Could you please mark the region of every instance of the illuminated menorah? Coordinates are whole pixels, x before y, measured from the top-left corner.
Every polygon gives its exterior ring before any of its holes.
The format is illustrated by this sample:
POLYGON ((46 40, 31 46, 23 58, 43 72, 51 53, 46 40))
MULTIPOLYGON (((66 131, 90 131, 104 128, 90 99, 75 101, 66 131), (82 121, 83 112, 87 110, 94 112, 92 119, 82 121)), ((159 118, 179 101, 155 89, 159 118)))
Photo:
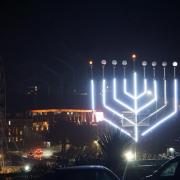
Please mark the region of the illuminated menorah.
MULTIPOLYGON (((127 61, 125 60, 122 61, 123 71, 123 85, 122 92, 123 96, 125 96, 129 98, 133 105, 131 106, 124 101, 122 97, 120 99, 118 96, 118 90, 116 72, 116 68, 118 63, 116 59, 112 61, 113 72, 112 89, 112 99, 115 104, 127 110, 133 114, 133 118, 130 118, 121 112, 116 110, 112 105, 108 104, 107 99, 107 84, 105 76, 105 67, 108 61, 104 60, 101 61, 102 67, 102 80, 101 99, 103 108, 107 111, 118 117, 119 120, 125 121, 133 127, 133 131, 129 131, 118 123, 114 122, 112 118, 110 119, 104 116, 102 120, 106 122, 110 125, 118 129, 122 132, 129 136, 137 142, 138 142, 140 136, 144 136, 146 135, 176 114, 178 110, 178 83, 176 77, 176 68, 178 64, 176 61, 172 63, 174 75, 173 80, 173 103, 171 111, 167 113, 166 110, 164 114, 164 110, 170 105, 172 104, 167 101, 167 89, 166 70, 167 62, 162 62, 163 72, 163 97, 162 95, 163 102, 161 106, 157 108, 157 103, 161 98, 158 97, 159 93, 158 88, 156 76, 156 68, 157 64, 154 60, 152 63, 153 75, 152 84, 153 90, 151 91, 149 89, 146 76, 146 70, 147 62, 145 61, 142 62, 143 72, 143 89, 141 93, 138 93, 138 89, 140 84, 138 84, 137 76, 137 72, 135 70, 135 56, 133 60, 134 66, 133 76, 132 80, 133 88, 132 93, 127 90, 127 84, 128 82, 126 76, 126 71, 127 61), (139 128, 143 126, 141 125, 145 122, 150 118, 156 116, 156 121, 141 132, 139 132, 139 128), (154 105, 156 103, 156 109, 148 113, 144 118, 140 117, 141 113, 149 108, 154 105), (152 92, 151 99, 144 103, 139 103, 142 99, 147 97, 149 92, 152 92), (163 111, 161 115, 163 114, 164 117, 157 118, 157 114, 163 111)), ((91 75, 91 103, 93 114, 93 118, 95 113, 95 83, 93 77, 93 63, 94 62, 90 61, 91 75)))

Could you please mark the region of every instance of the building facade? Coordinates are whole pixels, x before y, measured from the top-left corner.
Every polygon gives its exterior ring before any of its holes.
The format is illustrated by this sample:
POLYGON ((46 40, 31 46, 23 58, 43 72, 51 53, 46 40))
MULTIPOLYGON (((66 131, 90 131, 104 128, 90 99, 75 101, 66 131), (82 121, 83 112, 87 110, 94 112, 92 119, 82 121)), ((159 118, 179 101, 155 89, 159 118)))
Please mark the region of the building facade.
POLYGON ((100 112, 92 112, 92 110, 82 109, 39 109, 37 110, 31 110, 25 113, 8 114, 6 122, 7 122, 7 140, 10 148, 11 147, 15 146, 19 147, 23 147, 26 143, 34 138, 36 139, 36 137, 41 139, 41 145, 47 146, 51 146, 51 142, 50 142, 45 138, 49 131, 51 127, 57 123, 59 121, 66 121, 74 123, 79 126, 83 125, 96 126, 102 113, 100 112))

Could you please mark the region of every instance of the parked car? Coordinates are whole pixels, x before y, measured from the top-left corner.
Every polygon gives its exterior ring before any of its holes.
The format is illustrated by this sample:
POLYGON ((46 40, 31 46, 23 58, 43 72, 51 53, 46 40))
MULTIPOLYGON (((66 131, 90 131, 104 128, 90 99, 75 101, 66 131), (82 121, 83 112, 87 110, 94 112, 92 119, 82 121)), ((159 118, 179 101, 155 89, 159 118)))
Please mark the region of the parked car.
POLYGON ((143 179, 145 180, 180 180, 180 156, 176 157, 175 158, 170 160, 164 164, 157 170, 152 174, 153 175, 147 176, 143 179))
POLYGON ((54 180, 54 179, 63 180, 120 180, 117 175, 115 175, 112 171, 107 168, 103 166, 75 166, 73 167, 63 168, 57 169, 54 171, 45 175, 46 176, 41 177, 41 179, 54 180))

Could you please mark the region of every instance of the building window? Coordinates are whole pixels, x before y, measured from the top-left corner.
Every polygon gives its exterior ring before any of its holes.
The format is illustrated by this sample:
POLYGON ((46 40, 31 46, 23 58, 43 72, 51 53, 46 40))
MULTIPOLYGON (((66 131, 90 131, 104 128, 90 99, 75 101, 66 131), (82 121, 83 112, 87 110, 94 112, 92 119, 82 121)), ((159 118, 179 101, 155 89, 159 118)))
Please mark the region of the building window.
POLYGON ((18 142, 18 137, 16 137, 16 142, 18 142))
POLYGON ((10 126, 11 125, 11 121, 8 121, 8 125, 10 126))
POLYGON ((21 136, 22 134, 22 130, 18 133, 20 133, 21 136))

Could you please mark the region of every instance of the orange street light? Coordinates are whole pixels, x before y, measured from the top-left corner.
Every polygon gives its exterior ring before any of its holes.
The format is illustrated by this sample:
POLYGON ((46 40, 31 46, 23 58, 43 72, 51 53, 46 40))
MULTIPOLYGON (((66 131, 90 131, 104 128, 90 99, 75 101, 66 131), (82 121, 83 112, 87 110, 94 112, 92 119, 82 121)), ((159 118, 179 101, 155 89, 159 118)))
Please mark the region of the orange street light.
POLYGON ((134 62, 136 59, 136 54, 132 54, 132 58, 134 62))
POLYGON ((89 65, 93 65, 93 61, 91 59, 89 62, 89 65))

